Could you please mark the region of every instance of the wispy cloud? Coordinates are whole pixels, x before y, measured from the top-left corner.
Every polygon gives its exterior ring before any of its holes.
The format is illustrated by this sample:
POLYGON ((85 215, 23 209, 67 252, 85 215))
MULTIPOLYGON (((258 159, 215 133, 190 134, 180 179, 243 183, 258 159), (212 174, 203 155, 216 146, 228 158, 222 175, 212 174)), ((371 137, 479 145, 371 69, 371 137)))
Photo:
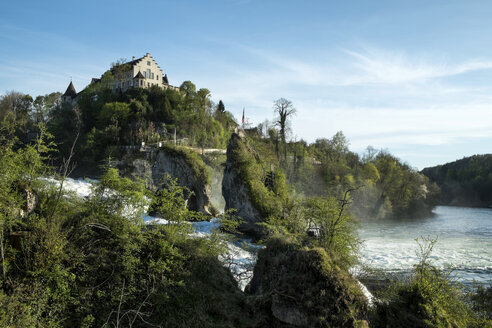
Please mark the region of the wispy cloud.
POLYGON ((313 142, 316 138, 330 137, 339 130, 343 130, 351 142, 352 150, 361 151, 370 144, 377 148, 406 149, 449 147, 462 141, 475 142, 492 139, 492 105, 492 86, 473 84, 473 74, 492 69, 492 61, 472 59, 451 63, 430 54, 411 56, 403 52, 368 48, 360 50, 335 49, 328 53, 319 55, 318 60, 309 60, 304 57, 239 46, 242 55, 248 63, 244 65, 217 63, 215 68, 228 72, 227 83, 223 83, 218 73, 217 78, 210 77, 204 82, 239 116, 244 105, 247 109, 246 114, 254 124, 273 118, 272 101, 281 96, 291 99, 299 111, 293 122, 293 134, 313 142))
POLYGON ((366 49, 363 51, 343 50, 353 60, 348 62, 355 68, 355 74, 346 78, 346 85, 373 83, 382 84, 424 83, 433 79, 453 76, 475 71, 492 69, 492 61, 487 61, 473 60, 455 65, 448 64, 442 61, 411 58, 402 52, 370 49, 366 49))
POLYGON ((351 87, 396 87, 404 85, 407 92, 428 94, 430 91, 439 94, 447 94, 469 92, 470 90, 457 84, 445 84, 447 78, 469 73, 492 69, 492 61, 471 59, 461 63, 450 64, 441 59, 420 57, 412 57, 402 52, 366 47, 360 50, 341 49, 324 54, 319 54, 316 60, 304 58, 242 45, 228 45, 232 47, 237 47, 254 65, 236 63, 228 66, 221 63, 224 69, 231 73, 228 85, 240 81, 240 84, 249 88, 282 87, 324 87, 329 88, 338 87, 342 88, 351 87))
POLYGON ((383 108, 378 109, 361 107, 355 108, 340 107, 327 110, 322 107, 317 107, 313 104, 309 111, 312 115, 308 116, 304 115, 296 118, 295 125, 296 130, 306 131, 308 138, 315 138, 320 136, 329 137, 338 130, 342 130, 350 139, 353 146, 358 150, 363 149, 369 144, 379 148, 406 145, 416 145, 437 146, 451 143, 463 138, 492 138, 492 121, 485 119, 492 114, 492 105, 462 104, 446 108, 409 108, 405 109, 383 108))

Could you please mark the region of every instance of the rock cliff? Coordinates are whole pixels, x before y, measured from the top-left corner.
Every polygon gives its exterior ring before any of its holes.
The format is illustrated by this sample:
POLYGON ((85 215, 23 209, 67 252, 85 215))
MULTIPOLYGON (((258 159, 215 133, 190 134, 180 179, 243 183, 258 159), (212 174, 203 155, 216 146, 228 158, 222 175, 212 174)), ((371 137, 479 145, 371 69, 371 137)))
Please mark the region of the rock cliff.
POLYGON ((302 247, 293 242, 282 239, 271 239, 264 249, 260 250, 252 281, 246 288, 246 292, 256 297, 255 316, 265 318, 264 326, 278 327, 286 324, 297 327, 344 327, 348 328, 367 327, 367 323, 363 320, 367 310, 366 300, 356 280, 345 271, 339 268, 323 249, 302 247))
POLYGON ((147 188, 155 192, 161 188, 164 175, 168 173, 177 180, 179 185, 187 188, 192 192, 188 199, 188 207, 193 210, 209 214, 209 210, 210 188, 207 179, 207 173, 203 163, 195 163, 201 161, 197 154, 193 154, 188 150, 171 147, 165 147, 157 149, 147 149, 144 151, 137 149, 127 149, 125 154, 122 159, 117 165, 121 173, 125 176, 141 178, 145 181, 147 188))
POLYGON ((243 222, 239 228, 241 231, 255 235, 259 235, 261 231, 257 224, 262 221, 260 213, 253 204, 250 197, 250 191, 244 180, 240 177, 235 156, 242 141, 240 136, 234 133, 232 135, 227 148, 227 157, 222 184, 222 192, 225 202, 225 210, 232 209, 238 210, 235 214, 241 218, 243 222))

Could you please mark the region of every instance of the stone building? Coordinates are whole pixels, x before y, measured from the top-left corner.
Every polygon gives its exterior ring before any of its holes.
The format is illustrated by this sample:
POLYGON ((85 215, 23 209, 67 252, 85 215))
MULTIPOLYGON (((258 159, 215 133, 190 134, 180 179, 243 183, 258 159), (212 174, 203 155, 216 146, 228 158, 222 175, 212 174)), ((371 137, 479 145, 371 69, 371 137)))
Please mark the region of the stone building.
MULTIPOLYGON (((153 86, 157 86, 164 89, 172 88, 179 91, 179 87, 177 87, 170 85, 167 76, 148 52, 146 55, 136 60, 134 56, 130 62, 114 64, 110 70, 113 76, 113 81, 111 87, 114 92, 120 91, 123 92, 132 87, 143 88, 149 88, 153 86)), ((62 97, 62 103, 65 104, 75 105, 77 93, 71 81, 66 91, 62 97)), ((93 78, 91 84, 96 83, 100 83, 102 79, 93 78)))
POLYGON ((126 91, 129 87, 149 88, 155 85, 164 89, 171 88, 178 89, 178 88, 170 85, 166 74, 164 74, 162 70, 150 54, 149 52, 144 56, 137 59, 133 58, 131 61, 124 63, 114 65, 111 69, 114 79, 113 90, 117 90, 126 91))

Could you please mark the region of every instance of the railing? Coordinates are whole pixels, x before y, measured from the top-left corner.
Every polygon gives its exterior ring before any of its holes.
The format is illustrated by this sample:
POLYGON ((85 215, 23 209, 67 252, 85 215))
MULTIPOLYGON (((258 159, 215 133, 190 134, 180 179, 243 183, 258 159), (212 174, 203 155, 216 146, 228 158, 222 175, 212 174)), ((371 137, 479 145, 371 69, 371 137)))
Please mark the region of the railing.
POLYGON ((189 143, 188 138, 183 138, 181 139, 177 139, 176 142, 173 140, 168 140, 160 141, 152 143, 148 143, 142 142, 140 146, 134 145, 120 146, 121 149, 130 150, 138 150, 142 152, 149 152, 153 150, 161 148, 165 144, 172 144, 179 145, 188 149, 202 154, 209 153, 218 153, 225 154, 227 149, 207 148, 200 148, 188 146, 189 143))

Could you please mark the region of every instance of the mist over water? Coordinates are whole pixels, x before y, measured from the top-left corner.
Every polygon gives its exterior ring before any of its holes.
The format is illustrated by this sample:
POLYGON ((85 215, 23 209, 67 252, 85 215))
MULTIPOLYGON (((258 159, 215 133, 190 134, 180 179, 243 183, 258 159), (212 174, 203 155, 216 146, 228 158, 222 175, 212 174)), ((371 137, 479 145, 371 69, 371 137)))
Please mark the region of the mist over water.
POLYGON ((474 280, 485 285, 492 285, 492 209, 439 206, 434 210, 435 216, 417 220, 401 220, 366 222, 361 222, 359 233, 364 242, 361 253, 365 263, 388 272, 408 272, 419 261, 416 253, 418 246, 415 239, 423 236, 439 239, 431 255, 431 262, 438 267, 443 269, 452 268, 456 279, 466 284, 470 284, 474 280))

